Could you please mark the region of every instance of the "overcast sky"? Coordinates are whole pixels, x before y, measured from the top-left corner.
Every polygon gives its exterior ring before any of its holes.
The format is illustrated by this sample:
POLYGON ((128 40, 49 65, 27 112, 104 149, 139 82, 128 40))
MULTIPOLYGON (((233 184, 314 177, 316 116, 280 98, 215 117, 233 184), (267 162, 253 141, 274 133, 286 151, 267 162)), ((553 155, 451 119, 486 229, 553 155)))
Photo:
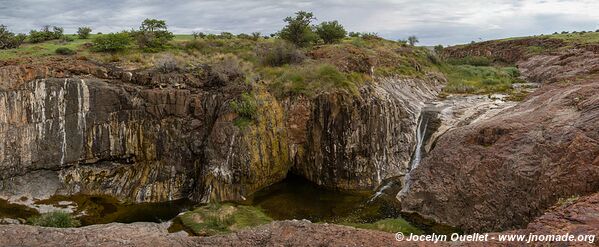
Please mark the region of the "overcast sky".
POLYGON ((257 31, 266 34, 279 30, 284 24, 282 19, 299 10, 305 10, 313 12, 319 21, 338 20, 350 31, 375 32, 388 39, 404 39, 411 35, 416 35, 423 45, 467 43, 471 41, 540 34, 566 30, 599 30, 599 1, 595 0, 431 0, 295 0, 203 0, 191 1, 179 0, 149 1, 127 0, 0 0, 0 24, 6 25, 14 32, 27 32, 31 29, 40 27, 46 24, 62 26, 67 33, 74 33, 77 27, 84 25, 91 26, 95 32, 111 32, 138 27, 141 21, 146 18, 165 19, 173 33, 190 33, 194 31, 215 32, 227 31, 235 33, 257 31))

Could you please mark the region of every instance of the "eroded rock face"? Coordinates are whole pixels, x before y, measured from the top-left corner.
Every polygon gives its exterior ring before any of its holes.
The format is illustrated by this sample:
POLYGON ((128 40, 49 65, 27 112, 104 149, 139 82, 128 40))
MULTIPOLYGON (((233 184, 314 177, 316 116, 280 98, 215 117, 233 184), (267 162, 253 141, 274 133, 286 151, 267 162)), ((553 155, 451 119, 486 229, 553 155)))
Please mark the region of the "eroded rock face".
POLYGON ((258 119, 245 127, 235 124, 238 116, 229 105, 249 86, 212 80, 209 74, 196 75, 183 72, 139 71, 125 71, 82 60, 52 60, 4 64, 0 68, 0 177, 0 196, 16 201, 48 198, 55 194, 101 194, 138 202, 151 202, 189 198, 199 201, 220 200, 239 200, 262 188, 283 179, 290 170, 322 185, 345 189, 375 189, 383 179, 405 174, 415 142, 414 131, 422 105, 437 94, 443 79, 431 74, 426 79, 384 78, 363 87, 358 95, 342 92, 323 94, 314 99, 298 96, 279 100, 261 87, 252 89, 259 104, 258 119))
MULTIPOLYGON (((468 231, 492 231, 509 229, 523 226, 561 198, 592 193, 599 190, 599 83, 591 76, 566 84, 544 85, 523 102, 488 119, 457 128, 439 137, 435 147, 416 169, 411 172, 411 188, 398 196, 405 211, 415 212, 447 224, 453 225, 468 231)), ((539 71, 529 67, 522 70, 531 75, 531 71, 539 71)), ((542 61, 532 57, 531 61, 542 61)))
POLYGON ((442 85, 441 80, 431 76, 428 80, 412 79, 383 79, 378 84, 364 87, 359 96, 344 94, 324 94, 314 100, 312 113, 308 125, 304 160, 296 164, 293 171, 322 186, 344 189, 374 189, 386 178, 403 175, 407 172, 410 159, 415 143, 415 130, 420 112, 425 102, 435 97, 442 85))
POLYGON ((286 139, 279 132, 283 123, 282 109, 272 96, 263 96, 266 107, 261 108, 263 118, 259 123, 243 131, 231 121, 237 116, 227 106, 236 93, 227 90, 169 89, 148 88, 118 81, 66 78, 62 79, 40 79, 21 84, 17 89, 0 92, 0 176, 3 181, 1 191, 4 197, 46 198, 53 194, 106 194, 138 202, 171 200, 188 197, 198 200, 226 200, 237 199, 284 178, 291 163, 286 139))
POLYGON ((544 235, 563 235, 568 234, 576 236, 585 235, 589 236, 586 240, 573 242, 553 242, 549 241, 541 242, 535 242, 527 246, 546 246, 550 245, 555 246, 559 245, 576 246, 588 246, 597 245, 597 235, 599 235, 599 192, 588 196, 570 200, 566 200, 562 203, 552 207, 543 215, 528 224, 526 228, 502 233, 500 234, 544 235), (590 237, 594 235, 592 239, 590 237))

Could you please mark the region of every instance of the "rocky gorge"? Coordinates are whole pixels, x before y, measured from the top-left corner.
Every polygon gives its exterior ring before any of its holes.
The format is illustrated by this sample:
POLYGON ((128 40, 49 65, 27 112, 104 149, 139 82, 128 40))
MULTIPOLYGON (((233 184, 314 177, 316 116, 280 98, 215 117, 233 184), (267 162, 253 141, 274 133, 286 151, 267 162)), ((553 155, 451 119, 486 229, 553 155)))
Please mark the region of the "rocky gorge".
POLYGON ((358 95, 343 93, 324 94, 312 100, 300 97, 279 102, 265 90, 259 93, 261 119, 246 129, 235 125, 236 114, 229 105, 243 89, 233 84, 216 88, 203 78, 187 79, 185 74, 166 75, 155 72, 118 71, 85 61, 50 61, 43 65, 5 65, 2 69, 1 117, 2 195, 12 201, 48 199, 51 195, 90 194, 103 194, 134 202, 155 202, 187 198, 199 201, 239 200, 260 189, 284 178, 290 170, 320 185, 342 189, 373 189, 384 179, 406 173, 415 141, 414 130, 423 103, 432 99, 440 89, 442 79, 432 75, 427 79, 383 78, 375 84, 363 87, 358 95))
MULTIPOLYGON (((561 42, 532 39, 484 43, 447 49, 443 55, 450 57, 486 56, 501 62, 516 63, 523 79, 541 85, 519 102, 503 100, 504 95, 443 95, 441 90, 448 81, 442 73, 428 73, 423 76, 373 76, 373 82, 361 86, 357 92, 327 92, 313 96, 278 97, 257 82, 247 85, 221 80, 207 67, 201 75, 183 71, 129 70, 79 59, 51 58, 43 60, 5 62, 0 67, 0 196, 13 203, 30 205, 56 195, 106 195, 130 202, 160 202, 184 199, 202 202, 242 201, 256 192, 293 174, 328 189, 388 192, 400 203, 402 211, 469 232, 533 231, 559 233, 564 229, 576 229, 580 232, 598 233, 595 192, 599 191, 599 107, 596 50, 593 46, 565 47, 561 42), (240 115, 231 104, 251 88, 258 101, 258 117, 247 126, 239 124, 240 115), (553 50, 540 54, 526 54, 526 47, 534 45, 553 50), (401 185, 401 191, 384 191, 388 181, 401 185), (561 200, 576 197, 568 205, 553 206, 561 200)), ((87 236, 124 231, 134 235, 118 235, 118 240, 96 240, 108 244, 145 245, 140 239, 158 241, 168 246, 233 245, 243 242, 249 246, 276 245, 285 242, 302 245, 301 239, 318 237, 312 244, 384 245, 395 244, 392 235, 333 225, 314 224, 303 221, 283 221, 233 234, 208 238, 189 237, 182 233, 166 234, 166 224, 147 223, 98 225, 66 230, 53 230, 28 226, 0 226, 0 231, 21 236, 26 232, 36 232, 43 237, 30 240, 57 239, 62 235, 87 236), (344 237, 346 241, 330 242, 344 237)), ((17 239, 6 239, 4 244, 14 244, 17 239)), ((70 243, 81 245, 75 237, 70 243)))

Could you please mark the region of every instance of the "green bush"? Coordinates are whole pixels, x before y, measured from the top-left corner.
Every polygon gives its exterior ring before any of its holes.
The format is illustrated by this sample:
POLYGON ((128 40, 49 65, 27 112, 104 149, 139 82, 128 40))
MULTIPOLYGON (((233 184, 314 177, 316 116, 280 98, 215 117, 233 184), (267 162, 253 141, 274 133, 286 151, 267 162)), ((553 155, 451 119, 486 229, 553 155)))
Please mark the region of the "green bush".
POLYGON ((63 35, 60 39, 60 43, 64 43, 63 44, 65 43, 72 42, 74 41, 74 37, 67 35, 63 35))
POLYGON ((287 64, 299 64, 305 60, 305 56, 302 51, 298 49, 293 45, 287 42, 283 41, 277 41, 273 43, 263 43, 256 46, 256 50, 255 52, 261 64, 271 66, 281 66, 287 64))
POLYGON ((28 219, 28 223, 32 225, 47 227, 64 228, 76 227, 80 226, 80 222, 67 212, 61 211, 53 211, 55 212, 44 213, 38 216, 35 216, 28 219))
POLYGON ((323 22, 317 26, 316 27, 316 34, 327 44, 337 43, 344 38, 345 38, 347 33, 343 26, 338 23, 338 21, 332 21, 330 22, 323 22))
POLYGON ((313 13, 302 11, 298 11, 295 17, 288 17, 283 20, 288 23, 279 33, 280 38, 288 41, 300 47, 304 47, 309 45, 316 41, 317 36, 312 29, 311 24, 312 21, 315 20, 313 13))
POLYGON ((206 37, 206 34, 202 32, 193 32, 192 35, 194 39, 202 38, 202 39, 206 37))
POLYGON ((230 105, 234 112, 235 112, 242 118, 250 120, 257 120, 258 104, 257 100, 254 95, 246 92, 241 94, 240 99, 233 101, 230 105))
POLYGON ((18 48, 24 41, 26 37, 24 34, 19 34, 15 35, 15 34, 9 31, 5 25, 0 25, 0 50, 3 49, 9 49, 18 48))
POLYGON ((57 54, 62 55, 71 55, 76 54, 76 51, 73 50, 69 48, 65 47, 60 47, 55 50, 56 55, 57 54))
POLYGON ((87 39, 92 31, 93 30, 89 27, 79 27, 77 33, 78 37, 81 39, 87 39))
POLYGON ((130 45, 131 39, 129 33, 123 32, 119 32, 121 33, 116 33, 104 34, 97 37, 93 40, 93 48, 95 51, 106 52, 111 52, 124 50, 130 45))
POLYGON ((228 32, 221 32, 218 36, 218 38, 223 39, 231 39, 235 36, 232 33, 228 32))
POLYGON ((40 30, 39 31, 35 30, 31 30, 29 36, 29 41, 32 43, 38 43, 50 40, 59 39, 63 37, 63 35, 64 29, 60 27, 54 26, 51 31, 50 26, 46 25, 40 30))

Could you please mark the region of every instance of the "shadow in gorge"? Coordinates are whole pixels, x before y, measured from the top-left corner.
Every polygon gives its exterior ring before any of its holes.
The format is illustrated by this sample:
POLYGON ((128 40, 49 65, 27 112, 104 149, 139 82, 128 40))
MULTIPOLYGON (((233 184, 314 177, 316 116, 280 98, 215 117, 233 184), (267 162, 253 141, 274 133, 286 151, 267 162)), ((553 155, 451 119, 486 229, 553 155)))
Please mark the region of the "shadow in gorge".
POLYGON ((343 191, 333 190, 321 187, 302 177, 290 173, 284 180, 259 191, 245 201, 239 204, 259 207, 269 216, 275 220, 307 219, 313 222, 322 222, 353 225, 375 222, 386 219, 401 219, 405 220, 425 233, 450 234, 460 230, 428 220, 413 214, 402 214, 399 202, 395 197, 401 189, 401 177, 397 177, 386 179, 376 191, 343 191), (376 192, 382 192, 378 196, 376 192))
POLYGON ((284 180, 259 191, 242 203, 243 204, 255 206, 262 208, 268 216, 276 220, 305 219, 315 222, 334 222, 350 215, 360 208, 369 198, 371 192, 349 192, 332 190, 320 187, 302 177, 290 173, 284 180))

